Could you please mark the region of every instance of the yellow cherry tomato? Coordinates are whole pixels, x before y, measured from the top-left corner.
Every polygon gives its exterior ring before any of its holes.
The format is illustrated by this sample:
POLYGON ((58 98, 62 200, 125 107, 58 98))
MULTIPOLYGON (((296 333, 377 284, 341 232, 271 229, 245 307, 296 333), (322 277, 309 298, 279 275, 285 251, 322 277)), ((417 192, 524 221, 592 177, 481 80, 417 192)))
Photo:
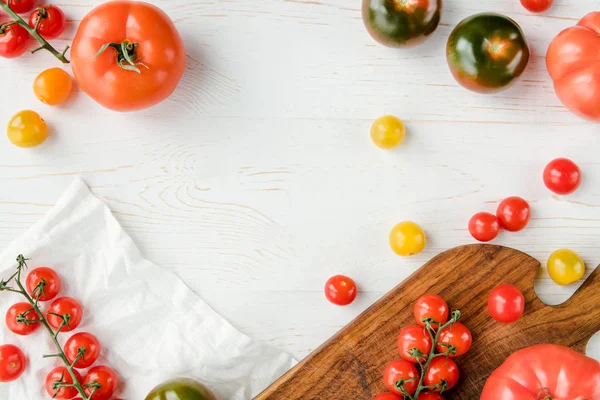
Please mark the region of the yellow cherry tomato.
POLYGON ((34 93, 39 100, 48 105, 58 105, 64 103, 70 95, 72 87, 72 79, 70 75, 60 68, 52 68, 44 71, 39 74, 34 81, 33 87, 34 93))
POLYGON ((7 135, 9 139, 14 145, 26 148, 38 146, 45 141, 48 136, 48 127, 44 120, 35 112, 31 110, 23 110, 14 115, 10 120, 7 127, 7 135))
POLYGON ((424 232, 420 226, 414 222, 404 221, 406 222, 401 222, 394 227, 391 232, 389 238, 390 245, 393 251, 400 256, 410 256, 421 252, 426 244, 426 237, 424 232))
POLYGON ((553 281, 560 285, 569 285, 581 279, 585 273, 585 265, 579 255, 573 251, 568 249, 560 249, 553 252, 550 256, 547 262, 548 273, 553 281))
POLYGON ((372 124, 370 133, 372 141, 377 146, 383 149, 391 149, 397 146, 403 142, 405 135, 405 128, 403 122, 395 116, 388 115, 379 118, 372 124))

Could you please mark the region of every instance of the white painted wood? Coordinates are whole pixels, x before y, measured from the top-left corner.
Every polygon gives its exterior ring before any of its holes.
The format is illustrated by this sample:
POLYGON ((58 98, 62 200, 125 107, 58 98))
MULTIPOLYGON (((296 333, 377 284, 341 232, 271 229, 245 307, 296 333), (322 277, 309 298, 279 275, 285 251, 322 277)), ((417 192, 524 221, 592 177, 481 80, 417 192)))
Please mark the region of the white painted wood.
MULTIPOLYGON (((598 126, 573 117, 556 99, 543 61, 550 38, 598 6, 594 0, 558 0, 550 12, 542 16, 527 13, 516 0, 447 1, 441 26, 427 43, 410 50, 391 50, 375 44, 362 25, 359 0, 224 0, 218 1, 164 0, 156 1, 175 21, 186 43, 189 66, 177 92, 160 106, 134 114, 118 114, 102 109, 77 90, 70 104, 54 109, 37 102, 30 89, 32 80, 39 71, 58 63, 48 54, 29 55, 20 60, 0 60, 1 122, 24 107, 38 110, 52 127, 53 138, 33 151, 18 149, 0 136, 0 246, 4 247, 48 211, 73 177, 80 174, 109 206, 149 259, 177 273, 185 282, 242 331, 280 347, 301 358, 433 256, 447 248, 473 242, 466 229, 468 218, 477 211, 493 211, 501 197, 519 194, 532 202, 534 217, 528 229, 516 234, 503 233, 495 242, 525 251, 543 262, 558 247, 569 247, 581 253, 590 270, 600 262, 600 192, 600 164, 597 160, 598 126), (444 43, 453 26, 471 13, 494 10, 505 13, 520 22, 530 42, 534 56, 520 83, 504 93, 486 96, 470 93, 454 83, 445 63, 444 43), (558 156, 572 157, 583 169, 586 178, 580 191, 569 197, 553 197, 544 187, 540 176, 547 161, 558 156), (426 229, 430 243, 423 253, 412 258, 398 258, 386 245, 391 226, 404 219, 414 220, 426 229), (389 153, 376 148, 369 142, 368 129, 372 119, 391 112, 406 121, 409 136, 401 147, 389 153), (361 295, 353 305, 341 309, 328 304, 321 293, 326 278, 335 273, 351 275, 360 285, 361 295)), ((78 22, 99 0, 62 0, 71 25, 56 45, 65 45, 72 39, 78 22)), ((575 288, 559 288, 542 272, 535 286, 544 300, 554 304, 564 301, 575 288)), ((599 339, 590 354, 600 358, 599 339)))

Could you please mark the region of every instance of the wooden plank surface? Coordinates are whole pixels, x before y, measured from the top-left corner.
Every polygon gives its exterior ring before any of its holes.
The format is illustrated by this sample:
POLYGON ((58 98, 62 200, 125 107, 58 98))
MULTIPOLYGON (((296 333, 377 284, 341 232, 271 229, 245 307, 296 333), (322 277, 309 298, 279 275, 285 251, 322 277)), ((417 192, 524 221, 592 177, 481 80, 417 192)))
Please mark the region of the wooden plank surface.
MULTIPOLYGON (((575 249, 589 266, 600 264, 600 165, 597 154, 599 127, 572 116, 555 97, 542 58, 552 36, 598 6, 597 0, 556 0, 551 12, 538 16, 525 11, 517 0, 446 1, 440 29, 422 46, 401 52, 376 45, 363 29, 358 0, 222 0, 152 0, 172 17, 185 40, 189 64, 179 90, 160 106, 135 114, 116 114, 100 108, 76 88, 71 103, 55 109, 38 103, 29 87, 39 71, 59 64, 44 51, 18 60, 0 60, 0 121, 7 121, 15 111, 29 107, 40 112, 52 127, 52 138, 42 147, 31 150, 16 149, 0 134, 0 246, 5 246, 47 212, 75 175, 81 175, 111 210, 149 259, 177 273, 189 286, 244 333, 282 348, 301 359, 436 254, 453 247, 473 242, 466 229, 468 218, 477 211, 493 211, 501 197, 518 194, 531 201, 534 215, 528 230, 514 234, 504 233, 494 242, 523 250, 543 263, 558 246, 575 249), (521 82, 505 92, 489 96, 475 95, 455 85, 444 60, 444 43, 453 26, 470 14, 491 10, 503 12, 519 22, 527 35, 534 54, 521 82), (541 184, 541 171, 551 157, 573 157, 586 174, 580 191, 569 197, 552 197, 541 184), (398 221, 415 220, 427 231, 429 244, 422 254, 406 259, 395 256, 387 246, 387 234, 398 221), (405 120, 408 136, 402 148, 388 153, 373 147, 367 135, 372 119, 390 112, 405 120), (350 307, 340 308, 327 304, 321 291, 326 278, 341 272, 357 280, 362 294, 350 307)), ((56 44, 61 48, 71 40, 80 20, 99 0, 60 0, 70 25, 56 44)), ((565 301, 578 286, 559 288, 541 271, 535 286, 543 301, 555 304, 565 301)), ((600 359, 600 339, 588 350, 600 359)))
POLYGON ((421 296, 428 293, 438 294, 444 298, 452 309, 459 309, 462 314, 461 321, 472 331, 473 345, 468 353, 456 359, 462 376, 454 389, 443 394, 450 400, 473 400, 478 398, 489 375, 513 352, 532 345, 546 343, 559 344, 584 352, 589 338, 600 329, 600 268, 598 268, 568 302, 559 306, 547 306, 538 299, 534 291, 533 282, 540 265, 534 258, 509 248, 491 245, 470 245, 449 250, 437 256, 363 313, 254 400, 293 400, 298 399, 329 400, 368 400, 386 390, 381 376, 387 363, 398 358, 397 335, 403 327, 414 325, 413 304, 421 296), (515 285, 524 293, 527 308, 523 317, 513 324, 499 324, 491 318, 487 310, 487 296, 494 287, 506 283, 515 285))

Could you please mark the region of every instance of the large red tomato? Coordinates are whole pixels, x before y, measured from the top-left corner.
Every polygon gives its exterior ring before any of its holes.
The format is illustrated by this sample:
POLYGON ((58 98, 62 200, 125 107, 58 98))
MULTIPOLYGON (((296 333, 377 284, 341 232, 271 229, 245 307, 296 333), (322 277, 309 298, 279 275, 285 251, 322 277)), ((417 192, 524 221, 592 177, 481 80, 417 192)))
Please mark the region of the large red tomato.
POLYGON ((503 364, 492 373, 485 385, 480 400, 503 400, 562 399, 576 400, 593 399, 600 399, 600 363, 597 361, 566 347, 548 344, 543 344, 526 348, 518 351, 509 356, 503 364))
POLYGON ((577 25, 566 29, 553 39, 548 49, 546 61, 548 71, 554 83, 555 90, 562 103, 571 111, 585 118, 600 122, 600 61, 600 16, 600 12, 592 12, 579 21, 577 25))
POLYGON ((174 91, 184 72, 186 62, 186 58, 183 42, 173 23, 165 13, 157 7, 147 3, 135 1, 111 1, 94 8, 82 21, 74 38, 71 54, 73 73, 80 87, 90 96, 104 107, 119 111, 132 111, 147 108, 164 100, 174 91))

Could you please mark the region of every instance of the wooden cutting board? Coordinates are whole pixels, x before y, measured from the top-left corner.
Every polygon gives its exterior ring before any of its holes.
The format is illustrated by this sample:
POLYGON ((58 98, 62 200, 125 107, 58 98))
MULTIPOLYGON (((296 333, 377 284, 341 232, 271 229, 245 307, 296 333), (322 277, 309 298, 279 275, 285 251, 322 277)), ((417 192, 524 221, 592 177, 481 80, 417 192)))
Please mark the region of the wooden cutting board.
POLYGON ((537 260, 517 250, 493 245, 469 245, 444 252, 430 261, 359 316, 261 394, 255 399, 351 400, 369 400, 385 390, 382 380, 382 371, 388 362, 399 357, 397 349, 397 335, 402 327, 415 324, 412 312, 414 303, 422 294, 435 293, 446 299, 451 308, 461 309, 461 321, 469 327, 473 335, 474 343, 469 353, 457 359, 462 378, 454 389, 444 394, 447 400, 478 400, 487 377, 514 351, 534 344, 551 343, 568 346, 580 352, 585 352, 587 342, 600 328, 600 268, 596 269, 571 299, 559 306, 546 306, 534 294, 533 280, 540 266, 537 260), (513 284, 523 291, 526 301, 525 315, 514 324, 504 325, 495 322, 487 313, 487 295, 494 287, 502 283, 513 284))

